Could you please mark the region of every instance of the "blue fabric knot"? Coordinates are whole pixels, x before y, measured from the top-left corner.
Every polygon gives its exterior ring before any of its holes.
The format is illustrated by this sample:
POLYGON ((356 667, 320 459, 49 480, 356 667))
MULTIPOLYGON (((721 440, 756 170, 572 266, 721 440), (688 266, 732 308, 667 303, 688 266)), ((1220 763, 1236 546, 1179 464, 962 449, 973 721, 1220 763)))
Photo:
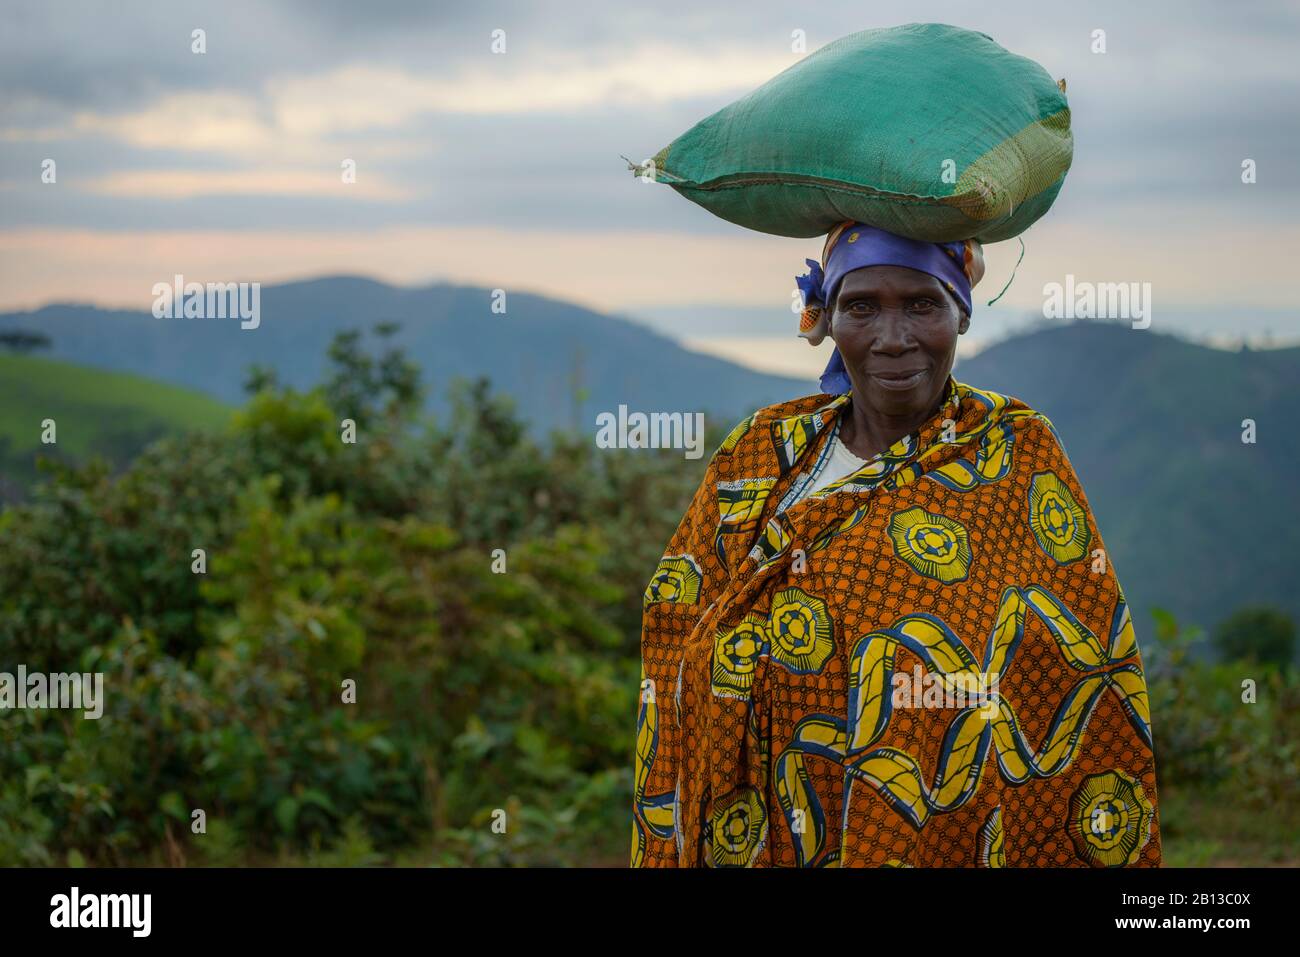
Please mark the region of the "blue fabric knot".
POLYGON ((801 293, 803 306, 807 307, 811 305, 824 305, 822 294, 824 275, 820 262, 812 259, 805 259, 806 264, 810 267, 809 273, 795 278, 801 293))

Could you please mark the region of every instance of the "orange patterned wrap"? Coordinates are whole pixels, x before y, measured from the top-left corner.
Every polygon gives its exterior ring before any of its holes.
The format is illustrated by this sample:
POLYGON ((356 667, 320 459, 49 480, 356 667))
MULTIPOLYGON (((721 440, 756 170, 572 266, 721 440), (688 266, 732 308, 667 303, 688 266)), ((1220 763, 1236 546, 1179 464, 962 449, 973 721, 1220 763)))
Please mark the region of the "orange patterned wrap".
POLYGON ((871 461, 862 471, 790 506, 788 500, 825 449, 827 436, 851 397, 816 395, 764 408, 738 425, 721 446, 646 590, 637 732, 632 859, 633 866, 1158 866, 1160 850, 1151 724, 1141 658, 1125 600, 1081 486, 1049 420, 1018 400, 950 380, 944 404, 930 422, 871 461))

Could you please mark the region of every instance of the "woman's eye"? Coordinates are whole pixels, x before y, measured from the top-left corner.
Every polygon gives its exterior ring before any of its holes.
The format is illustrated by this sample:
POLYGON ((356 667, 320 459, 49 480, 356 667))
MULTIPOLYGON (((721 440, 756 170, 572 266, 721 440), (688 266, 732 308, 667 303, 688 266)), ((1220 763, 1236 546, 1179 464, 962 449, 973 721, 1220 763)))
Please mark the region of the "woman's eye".
POLYGON ((922 299, 913 300, 912 307, 914 311, 928 311, 937 305, 932 299, 922 298, 922 299))

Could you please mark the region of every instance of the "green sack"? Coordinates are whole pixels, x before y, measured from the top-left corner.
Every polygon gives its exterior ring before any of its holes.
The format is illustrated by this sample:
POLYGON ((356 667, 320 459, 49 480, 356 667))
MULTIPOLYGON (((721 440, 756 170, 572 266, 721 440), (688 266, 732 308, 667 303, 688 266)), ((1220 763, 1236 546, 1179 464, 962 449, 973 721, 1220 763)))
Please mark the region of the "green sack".
POLYGON ((822 236, 843 220, 859 221, 918 240, 995 242, 1017 236, 1047 211, 1060 189, 1072 158, 1070 114, 1063 88, 1037 63, 1006 51, 986 35, 941 24, 912 24, 852 34, 826 45, 739 100, 698 123, 633 172, 666 184, 721 218, 758 231, 792 237, 822 236))

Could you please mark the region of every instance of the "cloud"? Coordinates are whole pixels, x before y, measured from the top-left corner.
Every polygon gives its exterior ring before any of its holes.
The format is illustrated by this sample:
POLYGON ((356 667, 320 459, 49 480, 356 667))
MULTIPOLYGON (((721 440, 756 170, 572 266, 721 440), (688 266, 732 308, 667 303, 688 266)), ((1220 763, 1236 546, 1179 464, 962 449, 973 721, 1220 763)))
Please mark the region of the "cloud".
MULTIPOLYGON (((363 274, 399 284, 420 284, 438 280, 542 293, 615 313, 699 304, 697 336, 708 337, 714 328, 709 304, 758 307, 789 315, 796 274, 805 271, 804 258, 820 253, 820 241, 785 239, 737 229, 727 236, 696 236, 629 229, 517 229, 483 226, 410 226, 372 229, 256 230, 131 230, 21 229, 0 233, 0 307, 12 309, 61 298, 140 306, 153 283, 178 271, 204 281, 279 281, 332 273, 363 274)), ((1136 220, 1124 227, 1043 221, 1026 235, 1027 253, 995 314, 984 305, 1012 275, 1020 247, 1012 241, 986 247, 988 271, 976 294, 977 315, 1041 313, 1044 285, 1072 274, 1081 282, 1152 282, 1156 324, 1174 320, 1181 306, 1223 302, 1239 310, 1278 308, 1291 304, 1291 289, 1276 278, 1290 273, 1290 252, 1300 244, 1300 226, 1292 223, 1264 231, 1249 227, 1219 229, 1212 244, 1191 223, 1187 221, 1136 220)))
POLYGON ((77 112, 65 135, 87 134, 110 137, 142 149, 242 155, 271 153, 280 138, 256 99, 245 95, 221 91, 179 93, 161 97, 145 108, 125 113, 77 112))
POLYGON ((735 238, 695 237, 650 232, 501 229, 492 227, 401 227, 365 230, 182 230, 97 231, 70 229, 21 229, 0 233, 0 309, 28 308, 50 300, 98 302, 137 308, 147 307, 151 285, 178 272, 202 281, 259 281, 267 284, 326 273, 364 274, 399 284, 421 284, 438 280, 540 293, 619 313, 646 303, 728 300, 769 303, 787 309, 793 285, 791 263, 800 264, 816 243, 776 239, 738 230, 735 238), (755 273, 767 277, 763 293, 754 293, 755 273))
MULTIPOLYGON (((61 124, 0 128, 0 139, 8 142, 76 149, 81 143, 120 143, 140 153, 126 167, 69 180, 74 188, 110 197, 163 200, 223 196, 339 197, 339 162, 350 157, 362 167, 352 193, 358 198, 388 202, 438 195, 455 168, 430 179, 455 125, 469 118, 499 118, 509 130, 544 115, 590 116, 594 113, 647 108, 685 98, 729 94, 753 86, 795 62, 795 55, 778 50, 732 47, 706 53, 644 43, 632 49, 585 60, 554 52, 542 57, 485 54, 446 75, 417 74, 397 67, 357 65, 269 80, 258 95, 231 89, 170 92, 134 109, 124 111, 78 110, 61 124)), ((526 176, 506 175, 512 182, 535 178, 548 159, 527 149, 546 150, 545 139, 532 139, 512 154, 526 176)), ((480 141, 454 143, 466 187, 473 187, 494 164, 462 160, 480 141)), ((617 152, 606 157, 613 170, 617 152)), ((487 190, 501 198, 499 186, 487 190)))
POLYGON ((779 49, 736 47, 702 52, 650 44, 585 61, 569 54, 552 54, 543 60, 488 54, 448 75, 420 74, 397 68, 357 64, 315 74, 282 76, 267 81, 261 95, 218 89, 166 94, 139 108, 123 112, 78 110, 64 127, 0 129, 5 140, 103 135, 142 149, 263 157, 290 155, 298 159, 327 152, 330 137, 398 130, 431 113, 503 116, 647 106, 715 94, 748 90, 793 64, 799 57, 779 49))
POLYGON ((310 196, 337 199, 357 197, 372 200, 394 202, 408 199, 413 195, 411 190, 394 185, 374 174, 359 176, 354 182, 343 183, 340 169, 324 170, 319 168, 223 170, 152 169, 120 171, 84 181, 79 188, 106 196, 173 199, 209 196, 310 196))
POLYGON ((638 107, 729 92, 748 91, 795 63, 800 57, 774 44, 696 50, 657 43, 641 43, 629 49, 548 51, 546 56, 517 57, 510 53, 484 55, 448 74, 415 73, 408 70, 357 65, 321 74, 276 79, 267 85, 268 102, 281 128, 294 135, 315 136, 344 131, 397 127, 421 115, 432 113, 498 115, 575 111, 615 106, 638 107))

